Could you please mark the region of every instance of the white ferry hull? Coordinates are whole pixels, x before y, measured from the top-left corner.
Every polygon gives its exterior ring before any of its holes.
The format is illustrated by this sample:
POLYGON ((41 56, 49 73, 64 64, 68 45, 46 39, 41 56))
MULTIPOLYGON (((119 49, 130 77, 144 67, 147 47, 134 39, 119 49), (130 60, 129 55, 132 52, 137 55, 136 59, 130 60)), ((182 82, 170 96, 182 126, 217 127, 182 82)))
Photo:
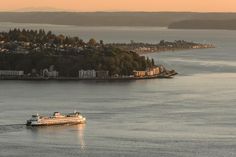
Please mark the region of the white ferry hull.
POLYGON ((63 125, 68 124, 72 125, 77 124, 82 124, 86 123, 86 118, 85 118, 82 116, 77 114, 73 115, 74 114, 70 114, 66 116, 62 115, 50 117, 43 117, 38 115, 34 116, 36 115, 31 116, 34 117, 29 120, 28 119, 26 125, 29 126, 41 126, 58 125, 63 125))
POLYGON ((80 120, 76 121, 69 121, 65 122, 61 121, 63 122, 59 121, 52 121, 38 122, 27 122, 27 126, 42 126, 57 125, 64 125, 68 124, 71 125, 82 124, 86 123, 86 120, 80 120))

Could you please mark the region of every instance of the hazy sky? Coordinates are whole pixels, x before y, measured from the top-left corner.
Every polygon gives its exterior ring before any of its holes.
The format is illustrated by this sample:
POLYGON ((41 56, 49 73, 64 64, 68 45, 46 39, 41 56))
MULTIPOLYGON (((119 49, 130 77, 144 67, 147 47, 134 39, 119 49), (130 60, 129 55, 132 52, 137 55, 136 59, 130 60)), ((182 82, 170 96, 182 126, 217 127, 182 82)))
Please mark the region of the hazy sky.
POLYGON ((70 11, 187 11, 210 12, 236 12, 236 0, 0 0, 0 11, 13 11, 18 10, 24 8, 52 8, 70 11))

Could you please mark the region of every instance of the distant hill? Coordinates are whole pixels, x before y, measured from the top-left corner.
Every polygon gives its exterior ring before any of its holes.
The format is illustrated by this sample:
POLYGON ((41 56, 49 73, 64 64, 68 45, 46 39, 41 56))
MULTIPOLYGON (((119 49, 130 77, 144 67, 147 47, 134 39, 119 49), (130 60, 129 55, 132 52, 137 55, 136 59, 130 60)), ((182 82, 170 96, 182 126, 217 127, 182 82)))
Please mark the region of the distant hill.
POLYGON ((65 25, 89 26, 155 26, 166 27, 173 23, 186 20, 225 20, 236 19, 236 13, 205 13, 183 12, 0 12, 0 22, 5 22, 28 23, 50 24, 65 25))
POLYGON ((0 22, 6 22, 29 23, 37 23, 65 25, 89 26, 164 26, 168 26, 170 23, 188 18, 189 14, 183 13, 156 13, 134 12, 94 12, 90 13, 90 12, 86 13, 70 12, 17 12, 2 12, 0 15, 0 22))
POLYGON ((173 23, 168 26, 169 29, 217 29, 232 30, 236 30, 236 19, 232 20, 187 20, 176 22, 173 23))

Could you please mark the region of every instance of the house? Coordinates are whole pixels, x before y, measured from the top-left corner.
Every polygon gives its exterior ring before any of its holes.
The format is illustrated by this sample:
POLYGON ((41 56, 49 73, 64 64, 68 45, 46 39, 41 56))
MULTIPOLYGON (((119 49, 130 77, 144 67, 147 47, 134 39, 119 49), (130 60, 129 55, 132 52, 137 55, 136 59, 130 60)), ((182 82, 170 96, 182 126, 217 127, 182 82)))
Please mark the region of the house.
POLYGON ((23 76, 24 75, 24 71, 19 71, 5 70, 0 70, 0 76, 23 76))
POLYGON ((43 69, 43 77, 55 78, 59 76, 59 73, 58 72, 54 70, 55 71, 50 71, 47 69, 43 69))
POLYGON ((100 71, 96 71, 96 77, 100 79, 104 79, 109 77, 109 71, 101 70, 100 71))
POLYGON ((133 71, 135 77, 142 77, 146 76, 146 71, 133 71))
POLYGON ((156 67, 154 68, 153 69, 154 75, 158 75, 162 72, 161 71, 160 67, 156 67))
POLYGON ((49 71, 47 68, 43 69, 42 73, 43 77, 55 78, 59 76, 59 71, 58 73, 55 69, 54 71, 54 65, 52 65, 49 67, 49 71))
POLYGON ((87 79, 96 78, 96 71, 94 70, 79 70, 79 78, 82 79, 87 79))
POLYGON ((152 70, 147 70, 146 72, 146 76, 154 76, 154 71, 152 70))
POLYGON ((156 67, 149 68, 144 71, 134 71, 133 73, 135 77, 139 77, 152 76, 158 75, 166 70, 165 69, 163 66, 154 66, 156 67))
POLYGON ((146 70, 147 72, 148 77, 149 76, 158 75, 161 73, 161 68, 158 66, 154 67, 153 67, 146 70))

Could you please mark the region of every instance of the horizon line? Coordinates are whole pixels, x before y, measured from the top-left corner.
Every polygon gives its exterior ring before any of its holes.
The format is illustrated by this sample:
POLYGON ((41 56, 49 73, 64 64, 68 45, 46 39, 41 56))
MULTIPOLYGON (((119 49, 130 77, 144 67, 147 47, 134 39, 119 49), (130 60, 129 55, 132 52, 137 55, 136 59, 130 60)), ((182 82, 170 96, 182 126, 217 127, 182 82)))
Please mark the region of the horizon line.
POLYGON ((122 11, 71 11, 67 10, 63 11, 65 10, 51 11, 47 11, 41 10, 43 11, 38 10, 26 11, 10 11, 0 10, 0 13, 236 13, 236 10, 235 12, 219 11, 124 11, 126 10, 122 11))

